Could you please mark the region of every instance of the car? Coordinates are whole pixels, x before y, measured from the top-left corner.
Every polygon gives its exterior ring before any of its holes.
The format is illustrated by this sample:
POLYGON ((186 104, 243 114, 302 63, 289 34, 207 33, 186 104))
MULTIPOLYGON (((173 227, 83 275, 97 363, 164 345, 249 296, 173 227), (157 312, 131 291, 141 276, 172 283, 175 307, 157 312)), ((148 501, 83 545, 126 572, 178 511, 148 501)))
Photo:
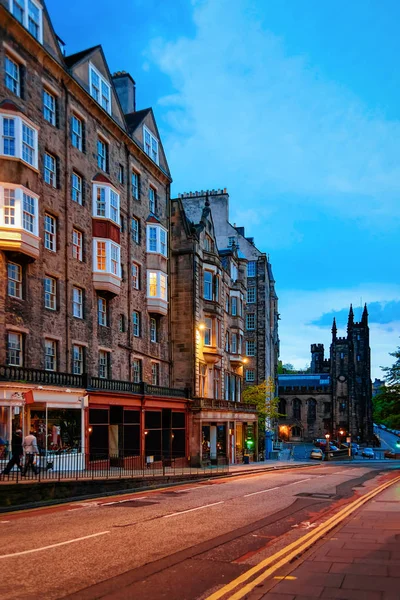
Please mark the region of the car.
POLYGON ((309 459, 323 460, 324 458, 324 453, 322 449, 320 448, 313 448, 310 453, 309 459))
POLYGON ((314 446, 317 448, 324 448, 327 442, 325 438, 319 438, 314 440, 314 446))
POLYGON ((374 452, 372 448, 364 448, 362 451, 362 457, 371 459, 374 458, 374 452))

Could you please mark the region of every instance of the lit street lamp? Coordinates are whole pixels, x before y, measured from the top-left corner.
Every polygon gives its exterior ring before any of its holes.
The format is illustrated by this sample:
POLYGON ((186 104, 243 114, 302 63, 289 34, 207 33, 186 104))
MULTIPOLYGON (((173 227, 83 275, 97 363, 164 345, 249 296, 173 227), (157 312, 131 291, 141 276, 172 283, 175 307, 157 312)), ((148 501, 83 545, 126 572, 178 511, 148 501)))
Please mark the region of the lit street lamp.
POLYGON ((326 451, 325 449, 326 456, 326 460, 329 461, 330 442, 330 434, 325 434, 326 442, 326 451))

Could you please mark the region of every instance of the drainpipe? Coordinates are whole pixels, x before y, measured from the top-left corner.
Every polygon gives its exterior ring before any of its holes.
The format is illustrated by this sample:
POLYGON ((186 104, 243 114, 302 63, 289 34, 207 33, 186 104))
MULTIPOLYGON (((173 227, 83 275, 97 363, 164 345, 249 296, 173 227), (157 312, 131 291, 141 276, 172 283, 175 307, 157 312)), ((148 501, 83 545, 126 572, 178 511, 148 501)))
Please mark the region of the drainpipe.
POLYGON ((68 122, 68 90, 63 80, 62 85, 65 93, 64 100, 65 122, 64 147, 64 156, 65 160, 64 169, 64 200, 65 226, 65 241, 64 246, 65 254, 65 258, 64 262, 65 266, 65 320, 65 350, 66 372, 69 372, 70 346, 69 317, 68 315, 69 309, 69 290, 68 286, 69 276, 69 272, 68 268, 69 264, 68 250, 69 230, 69 219, 68 215, 69 201, 68 193, 69 173, 69 165, 68 122))
POLYGON ((132 250, 131 229, 131 220, 133 212, 131 202, 133 202, 130 186, 131 177, 130 160, 130 153, 127 145, 125 143, 126 159, 126 166, 127 180, 126 184, 127 200, 127 224, 126 228, 128 240, 127 246, 128 252, 127 272, 128 294, 127 328, 129 352, 129 380, 132 381, 132 366, 131 325, 131 311, 132 289, 131 281, 132 273, 132 258, 131 254, 132 250))

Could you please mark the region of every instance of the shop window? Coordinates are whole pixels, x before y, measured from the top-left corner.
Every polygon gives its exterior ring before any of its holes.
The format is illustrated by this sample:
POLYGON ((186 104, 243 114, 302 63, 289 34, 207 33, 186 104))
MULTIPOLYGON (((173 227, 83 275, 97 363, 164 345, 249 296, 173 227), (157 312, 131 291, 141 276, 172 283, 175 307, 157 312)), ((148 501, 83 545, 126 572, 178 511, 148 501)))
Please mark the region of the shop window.
MULTIPOLYGON (((61 453, 72 453, 81 451, 81 440, 82 436, 81 423, 81 409, 55 409, 49 407, 47 411, 47 419, 46 416, 46 411, 38 411, 31 408, 31 424, 30 428, 34 431, 40 449, 61 453)), ((71 455, 71 465, 75 464, 71 455)))

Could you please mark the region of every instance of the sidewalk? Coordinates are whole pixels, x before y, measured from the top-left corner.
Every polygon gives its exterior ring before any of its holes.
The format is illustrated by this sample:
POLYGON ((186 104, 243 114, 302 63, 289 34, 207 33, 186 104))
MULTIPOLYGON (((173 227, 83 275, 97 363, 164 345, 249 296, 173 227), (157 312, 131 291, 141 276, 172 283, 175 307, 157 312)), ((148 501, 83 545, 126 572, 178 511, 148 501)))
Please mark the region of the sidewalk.
POLYGON ((311 600, 315 598, 349 600, 400 600, 400 483, 397 483, 368 502, 338 528, 334 530, 323 540, 300 559, 276 573, 275 577, 263 586, 269 590, 266 594, 260 586, 245 597, 249 600, 311 600))

